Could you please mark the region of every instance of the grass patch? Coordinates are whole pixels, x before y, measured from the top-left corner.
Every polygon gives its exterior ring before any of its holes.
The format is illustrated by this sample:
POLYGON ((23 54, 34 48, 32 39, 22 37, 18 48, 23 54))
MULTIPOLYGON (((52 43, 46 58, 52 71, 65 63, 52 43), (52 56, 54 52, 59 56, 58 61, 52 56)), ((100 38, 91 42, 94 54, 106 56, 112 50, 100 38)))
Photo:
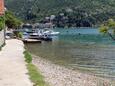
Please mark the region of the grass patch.
POLYGON ((48 86, 50 85, 46 84, 46 81, 45 83, 44 78, 41 74, 37 68, 33 63, 32 65, 32 58, 31 54, 27 51, 24 51, 24 54, 25 60, 28 64, 27 65, 28 73, 30 77, 30 80, 35 84, 32 86, 48 86))
POLYGON ((36 67, 36 66, 30 63, 26 65, 28 66, 27 67, 29 71, 30 78, 34 84, 33 86, 49 86, 45 83, 44 78, 36 67))
POLYGON ((27 51, 24 51, 24 54, 25 60, 27 63, 31 63, 32 62, 32 58, 31 54, 27 51))

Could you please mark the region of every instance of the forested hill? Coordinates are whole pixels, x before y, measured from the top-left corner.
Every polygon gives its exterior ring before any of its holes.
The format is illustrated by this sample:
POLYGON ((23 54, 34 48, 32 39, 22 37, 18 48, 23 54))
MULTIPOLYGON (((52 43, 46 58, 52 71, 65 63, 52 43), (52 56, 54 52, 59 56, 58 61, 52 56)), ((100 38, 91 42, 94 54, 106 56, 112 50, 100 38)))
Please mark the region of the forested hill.
POLYGON ((58 17, 55 19, 55 23, 59 26, 63 26, 67 25, 72 26, 90 26, 99 24, 105 21, 110 18, 114 18, 115 16, 115 0, 5 0, 6 6, 9 9, 15 13, 15 15, 20 17, 26 20, 36 21, 40 21, 44 19, 44 17, 52 15, 56 15, 58 17), (64 17, 63 18, 58 14, 63 13, 64 13, 64 17))

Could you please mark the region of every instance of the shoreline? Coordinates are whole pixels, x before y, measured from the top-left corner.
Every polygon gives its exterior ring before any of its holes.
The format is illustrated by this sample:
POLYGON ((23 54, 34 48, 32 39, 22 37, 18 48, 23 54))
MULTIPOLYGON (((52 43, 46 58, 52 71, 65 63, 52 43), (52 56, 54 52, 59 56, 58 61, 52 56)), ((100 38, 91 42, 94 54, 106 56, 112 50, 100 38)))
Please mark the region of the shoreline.
POLYGON ((53 64, 53 63, 49 61, 39 57, 39 56, 32 55, 33 59, 33 64, 38 68, 39 68, 43 76, 45 77, 45 81, 48 83, 49 83, 50 86, 112 86, 110 81, 107 79, 103 79, 105 78, 98 77, 94 75, 86 74, 88 73, 83 73, 79 71, 75 71, 61 66, 56 64, 53 64))

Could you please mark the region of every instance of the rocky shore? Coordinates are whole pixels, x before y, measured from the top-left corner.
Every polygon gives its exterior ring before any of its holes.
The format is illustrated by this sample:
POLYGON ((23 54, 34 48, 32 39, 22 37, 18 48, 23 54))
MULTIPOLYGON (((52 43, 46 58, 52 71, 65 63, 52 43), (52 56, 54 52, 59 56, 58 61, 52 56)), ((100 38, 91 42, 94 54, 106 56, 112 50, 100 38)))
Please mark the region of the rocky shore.
POLYGON ((48 82, 50 86, 112 86, 110 83, 110 81, 102 78, 96 77, 97 76, 81 73, 79 71, 75 71, 70 69, 68 69, 64 67, 62 67, 58 65, 54 64, 51 62, 37 56, 33 55, 34 59, 33 57, 33 62, 38 68, 44 76, 46 81, 48 82))

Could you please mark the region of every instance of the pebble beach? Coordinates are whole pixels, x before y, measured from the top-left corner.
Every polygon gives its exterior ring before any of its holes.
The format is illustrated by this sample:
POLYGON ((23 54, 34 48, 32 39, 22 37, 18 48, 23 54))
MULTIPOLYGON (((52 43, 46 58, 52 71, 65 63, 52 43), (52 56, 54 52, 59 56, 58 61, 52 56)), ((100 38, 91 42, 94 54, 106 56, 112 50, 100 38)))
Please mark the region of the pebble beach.
POLYGON ((75 71, 61 66, 56 64, 54 64, 51 62, 37 56, 33 55, 33 62, 36 66, 41 72, 44 77, 45 77, 45 81, 48 83, 49 83, 50 86, 114 86, 112 85, 111 85, 109 80, 108 79, 104 79, 96 76, 95 75, 91 75, 79 72, 80 71, 75 71))

